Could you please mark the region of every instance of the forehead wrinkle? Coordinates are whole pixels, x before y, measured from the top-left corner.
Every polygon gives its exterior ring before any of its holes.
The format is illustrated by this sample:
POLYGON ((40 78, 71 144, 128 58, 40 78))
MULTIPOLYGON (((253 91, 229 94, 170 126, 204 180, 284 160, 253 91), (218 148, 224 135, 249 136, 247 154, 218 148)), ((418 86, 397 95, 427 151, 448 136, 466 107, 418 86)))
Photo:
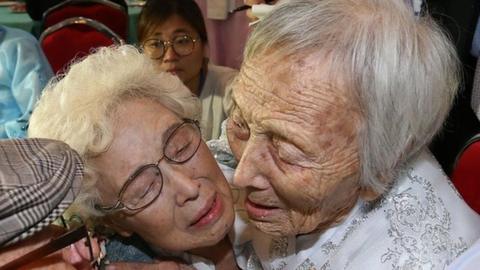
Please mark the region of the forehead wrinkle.
MULTIPOLYGON (((337 107, 345 108, 343 99, 338 97, 342 91, 336 88, 333 84, 322 81, 318 79, 312 79, 311 73, 314 73, 314 68, 302 66, 301 70, 308 71, 308 74, 301 76, 295 74, 305 74, 305 72, 293 72, 294 76, 285 76, 293 71, 291 68, 287 68, 290 72, 285 73, 285 66, 281 69, 270 65, 265 66, 264 63, 257 63, 257 61, 247 61, 244 65, 241 72, 235 82, 233 97, 246 121, 253 125, 269 126, 269 128, 275 129, 281 135, 290 133, 300 127, 311 126, 316 124, 323 113, 337 107), (289 124, 282 124, 282 121, 293 123, 296 128, 288 128, 289 124), (258 68, 259 64, 262 67, 267 67, 267 70, 258 68), (275 127, 279 124, 286 127, 280 128, 275 127), (256 78, 262 78, 257 81, 256 78)), ((299 132, 295 132, 291 134, 296 134, 299 132)))
POLYGON ((234 101, 241 112, 245 120, 256 121, 254 116, 258 116, 262 111, 267 103, 268 98, 270 98, 271 94, 264 90, 269 86, 265 86, 266 83, 262 79, 262 83, 255 80, 255 73, 257 73, 253 66, 248 63, 246 63, 239 76, 238 76, 234 86, 233 97, 234 101))

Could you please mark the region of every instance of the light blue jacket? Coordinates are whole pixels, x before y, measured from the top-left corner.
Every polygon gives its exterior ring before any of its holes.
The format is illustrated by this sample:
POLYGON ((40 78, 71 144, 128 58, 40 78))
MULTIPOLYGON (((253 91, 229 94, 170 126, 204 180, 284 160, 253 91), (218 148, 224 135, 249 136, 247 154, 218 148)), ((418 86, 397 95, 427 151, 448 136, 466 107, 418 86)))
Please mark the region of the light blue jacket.
POLYGON ((0 25, 0 138, 18 138, 25 137, 29 119, 36 102, 39 98, 42 90, 48 81, 53 75, 51 68, 39 45, 37 40, 31 35, 25 31, 0 25))

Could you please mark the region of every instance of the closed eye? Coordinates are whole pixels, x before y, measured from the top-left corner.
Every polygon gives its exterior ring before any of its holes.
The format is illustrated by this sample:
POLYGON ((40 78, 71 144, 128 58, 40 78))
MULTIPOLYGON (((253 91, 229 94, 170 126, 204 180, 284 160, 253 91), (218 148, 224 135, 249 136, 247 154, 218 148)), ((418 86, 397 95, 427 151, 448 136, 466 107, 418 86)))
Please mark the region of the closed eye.
POLYGON ((306 160, 306 156, 301 149, 297 148, 296 146, 277 137, 273 137, 272 139, 272 143, 276 150, 277 150, 277 154, 280 159, 284 162, 293 165, 301 165, 299 164, 306 160))
POLYGON ((245 141, 249 139, 250 135, 250 131, 248 127, 248 126, 243 119, 239 114, 240 114, 238 110, 234 110, 231 117, 230 118, 232 130, 235 136, 239 139, 245 141))

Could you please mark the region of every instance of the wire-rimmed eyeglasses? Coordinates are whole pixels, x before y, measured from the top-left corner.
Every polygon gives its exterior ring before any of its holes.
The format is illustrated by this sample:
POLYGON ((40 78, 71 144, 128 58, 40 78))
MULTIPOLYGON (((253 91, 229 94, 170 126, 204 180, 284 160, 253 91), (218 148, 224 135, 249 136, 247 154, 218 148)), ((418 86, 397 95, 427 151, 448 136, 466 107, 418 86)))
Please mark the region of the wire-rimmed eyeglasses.
POLYGON ((142 47, 145 53, 151 57, 149 58, 156 59, 162 59, 164 56, 168 48, 171 47, 176 54, 180 56, 187 56, 191 54, 195 47, 195 43, 199 40, 193 38, 190 36, 185 34, 185 35, 176 36, 171 40, 166 41, 162 40, 156 38, 148 39, 144 42, 143 41, 142 47))
POLYGON ((121 210, 128 210, 134 212, 140 211, 149 206, 161 193, 163 186, 163 177, 159 167, 160 162, 164 159, 171 163, 178 164, 182 164, 190 160, 196 153, 200 145, 201 139, 201 132, 197 121, 189 119, 185 119, 179 125, 175 127, 165 141, 163 148, 163 156, 155 163, 144 165, 140 167, 133 173, 127 179, 117 195, 117 202, 110 206, 105 206, 95 205, 95 209, 105 212, 109 212, 121 210))

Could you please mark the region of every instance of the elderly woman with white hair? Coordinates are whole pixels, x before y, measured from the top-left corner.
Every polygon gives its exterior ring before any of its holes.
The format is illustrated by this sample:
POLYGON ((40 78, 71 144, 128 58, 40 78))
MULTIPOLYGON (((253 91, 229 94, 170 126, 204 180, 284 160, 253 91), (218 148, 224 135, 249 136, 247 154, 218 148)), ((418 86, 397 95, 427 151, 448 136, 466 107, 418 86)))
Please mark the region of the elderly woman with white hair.
POLYGON ((257 24, 247 43, 244 62, 239 75, 232 87, 234 106, 228 125, 228 137, 233 153, 239 161, 233 183, 246 189, 245 209, 252 223, 261 231, 253 235, 251 245, 255 251, 243 259, 264 269, 443 269, 480 237, 480 218, 461 199, 427 148, 428 144, 441 126, 449 110, 459 82, 458 63, 452 45, 437 24, 428 16, 416 17, 402 0, 296 0, 280 2, 275 9, 257 24))
POLYGON ((236 265, 227 235, 233 223, 234 217, 231 193, 227 182, 206 145, 202 140, 200 129, 196 120, 199 115, 199 103, 179 79, 166 73, 158 73, 152 60, 131 46, 103 48, 72 66, 65 75, 49 83, 32 115, 28 132, 29 136, 62 140, 76 150, 85 162, 85 175, 81 190, 70 211, 88 220, 107 226, 123 236, 137 235, 141 237, 155 254, 179 254, 185 263, 220 269, 235 269, 236 265), (185 255, 184 250, 207 259, 197 261, 195 256, 185 255))

